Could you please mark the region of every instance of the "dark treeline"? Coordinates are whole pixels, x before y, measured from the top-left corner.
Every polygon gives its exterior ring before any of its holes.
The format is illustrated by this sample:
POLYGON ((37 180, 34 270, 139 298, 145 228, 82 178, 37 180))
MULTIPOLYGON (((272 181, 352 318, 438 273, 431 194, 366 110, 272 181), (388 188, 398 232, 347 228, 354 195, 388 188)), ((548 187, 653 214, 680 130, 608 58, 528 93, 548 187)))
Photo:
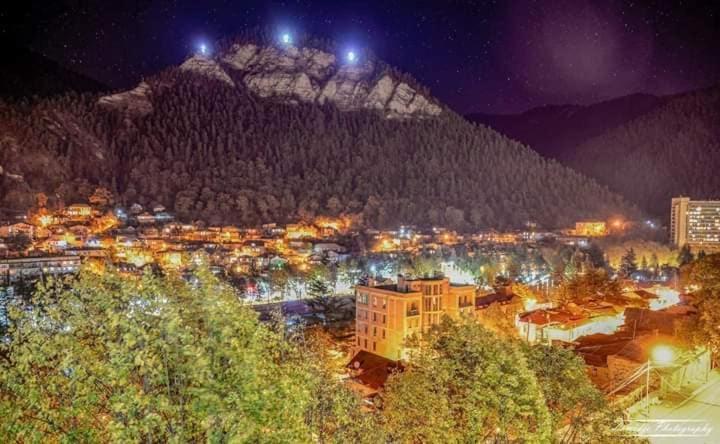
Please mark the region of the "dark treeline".
POLYGON ((569 165, 607 185, 613 190, 655 215, 667 215, 671 197, 683 195, 697 199, 720 198, 720 93, 720 86, 677 97, 658 109, 589 141, 581 145, 566 156, 569 165))
POLYGON ((608 216, 618 212, 632 216, 635 210, 607 188, 489 129, 469 123, 449 111, 438 119, 388 120, 373 112, 341 112, 331 106, 292 105, 259 98, 240 87, 232 88, 222 83, 170 69, 146 81, 152 85, 153 112, 142 118, 97 106, 97 96, 71 94, 40 101, 0 106, 0 165, 4 170, 0 207, 23 208, 32 204, 32 193, 42 191, 53 199, 69 202, 86 198, 98 184, 113 190, 123 203, 161 204, 186 219, 203 219, 211 223, 252 224, 345 213, 360 214, 367 226, 383 227, 403 223, 444 225, 460 229, 520 227, 530 219, 546 227, 564 226, 579 218, 608 216), (7 173, 24 176, 22 180, 7 173))

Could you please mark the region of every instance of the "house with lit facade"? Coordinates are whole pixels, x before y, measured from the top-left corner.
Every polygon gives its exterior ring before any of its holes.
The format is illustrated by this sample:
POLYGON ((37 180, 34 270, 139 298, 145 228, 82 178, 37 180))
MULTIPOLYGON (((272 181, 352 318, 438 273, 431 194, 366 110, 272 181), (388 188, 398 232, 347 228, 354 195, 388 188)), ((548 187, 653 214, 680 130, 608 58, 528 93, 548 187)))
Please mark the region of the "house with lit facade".
POLYGON ((516 324, 520 337, 530 343, 544 343, 551 344, 556 342, 571 343, 584 336, 602 333, 611 334, 618 330, 624 323, 624 310, 611 304, 597 303, 591 303, 581 307, 573 304, 560 308, 539 309, 521 314, 517 319, 516 324))
POLYGON ((408 359, 408 349, 405 341, 415 334, 420 334, 441 322, 443 315, 458 317, 464 315, 472 316, 474 312, 475 287, 471 285, 454 285, 446 278, 407 279, 399 276, 397 284, 356 287, 356 351, 366 351, 395 361, 408 359))
POLYGON ((602 237, 608 235, 608 228, 606 222, 602 221, 579 221, 575 223, 575 228, 573 234, 577 236, 598 237, 602 237))

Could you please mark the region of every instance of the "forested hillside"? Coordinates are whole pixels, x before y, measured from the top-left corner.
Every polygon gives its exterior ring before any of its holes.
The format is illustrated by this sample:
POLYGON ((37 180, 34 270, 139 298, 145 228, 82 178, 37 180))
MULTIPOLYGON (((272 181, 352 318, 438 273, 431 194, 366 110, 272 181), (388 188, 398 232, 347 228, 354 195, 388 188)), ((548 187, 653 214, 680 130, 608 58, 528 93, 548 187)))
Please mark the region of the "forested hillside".
POLYGON ((564 226, 583 217, 605 217, 617 212, 633 215, 634 210, 619 197, 593 181, 485 127, 475 125, 449 111, 429 118, 387 118, 387 114, 371 109, 343 111, 333 104, 284 103, 260 96, 244 87, 237 77, 232 82, 175 67, 145 81, 150 87, 137 96, 152 103, 138 115, 98 104, 97 94, 71 95, 17 105, 0 105, 2 190, 0 206, 21 208, 32 204, 32 193, 42 191, 65 204, 88 195, 97 184, 111 188, 124 203, 163 204, 182 218, 241 224, 309 218, 317 214, 361 213, 366 226, 387 226, 401 223, 442 224, 461 229, 487 227, 517 227, 531 219, 547 227, 564 226))
POLYGON ((531 109, 523 113, 502 115, 475 113, 467 116, 470 120, 487 125, 503 134, 530 146, 544 156, 562 160, 570 156, 577 147, 588 140, 626 123, 663 105, 669 98, 643 94, 634 94, 586 106, 576 105, 549 105, 531 109))
POLYGON ((670 199, 674 196, 685 195, 695 199, 720 198, 720 87, 715 87, 683 95, 675 98, 663 106, 618 128, 607 132, 582 144, 567 157, 567 164, 607 185, 644 209, 656 215, 665 215, 669 212, 670 199))

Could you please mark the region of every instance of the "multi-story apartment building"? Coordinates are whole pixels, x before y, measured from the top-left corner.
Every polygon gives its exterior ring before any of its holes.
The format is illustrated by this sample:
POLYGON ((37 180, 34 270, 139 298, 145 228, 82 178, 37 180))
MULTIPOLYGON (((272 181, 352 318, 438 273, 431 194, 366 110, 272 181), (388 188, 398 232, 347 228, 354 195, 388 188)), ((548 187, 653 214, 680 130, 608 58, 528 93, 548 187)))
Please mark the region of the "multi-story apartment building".
POLYGON ((415 334, 419 334, 440 322, 444 313, 455 318, 464 313, 470 315, 474 313, 475 286, 469 285, 452 285, 447 278, 419 279, 405 279, 400 277, 397 284, 374 286, 356 286, 356 347, 358 351, 363 350, 394 360, 407 359, 406 339, 415 334))
POLYGON ((41 257, 25 257, 6 259, 0 260, 0 282, 12 282, 22 278, 34 278, 46 275, 54 275, 78 272, 81 263, 79 256, 43 256, 41 257))
POLYGON ((672 243, 679 248, 687 244, 691 249, 698 251, 703 249, 707 252, 720 251, 720 201, 694 201, 686 197, 672 198, 670 227, 672 243))

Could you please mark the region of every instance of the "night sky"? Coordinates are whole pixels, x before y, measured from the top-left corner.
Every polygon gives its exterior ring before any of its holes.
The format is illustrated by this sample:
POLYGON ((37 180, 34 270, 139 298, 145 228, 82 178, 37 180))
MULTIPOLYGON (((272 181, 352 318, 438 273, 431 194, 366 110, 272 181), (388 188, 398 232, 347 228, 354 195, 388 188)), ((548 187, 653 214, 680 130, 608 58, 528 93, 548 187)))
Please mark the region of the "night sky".
POLYGON ((132 87, 140 78, 171 64, 179 64, 203 41, 212 41, 251 27, 268 26, 306 32, 343 43, 371 49, 384 60, 408 72, 430 88, 434 94, 460 112, 509 113, 551 103, 590 103, 635 92, 669 94, 706 86, 720 80, 720 2, 579 0, 539 1, 400 1, 396 0, 345 2, 335 0, 270 2, 250 1, 119 1, 58 1, 52 2, 18 2, 20 10, 0 11, 2 38, 37 51, 66 66, 114 88, 132 87))

